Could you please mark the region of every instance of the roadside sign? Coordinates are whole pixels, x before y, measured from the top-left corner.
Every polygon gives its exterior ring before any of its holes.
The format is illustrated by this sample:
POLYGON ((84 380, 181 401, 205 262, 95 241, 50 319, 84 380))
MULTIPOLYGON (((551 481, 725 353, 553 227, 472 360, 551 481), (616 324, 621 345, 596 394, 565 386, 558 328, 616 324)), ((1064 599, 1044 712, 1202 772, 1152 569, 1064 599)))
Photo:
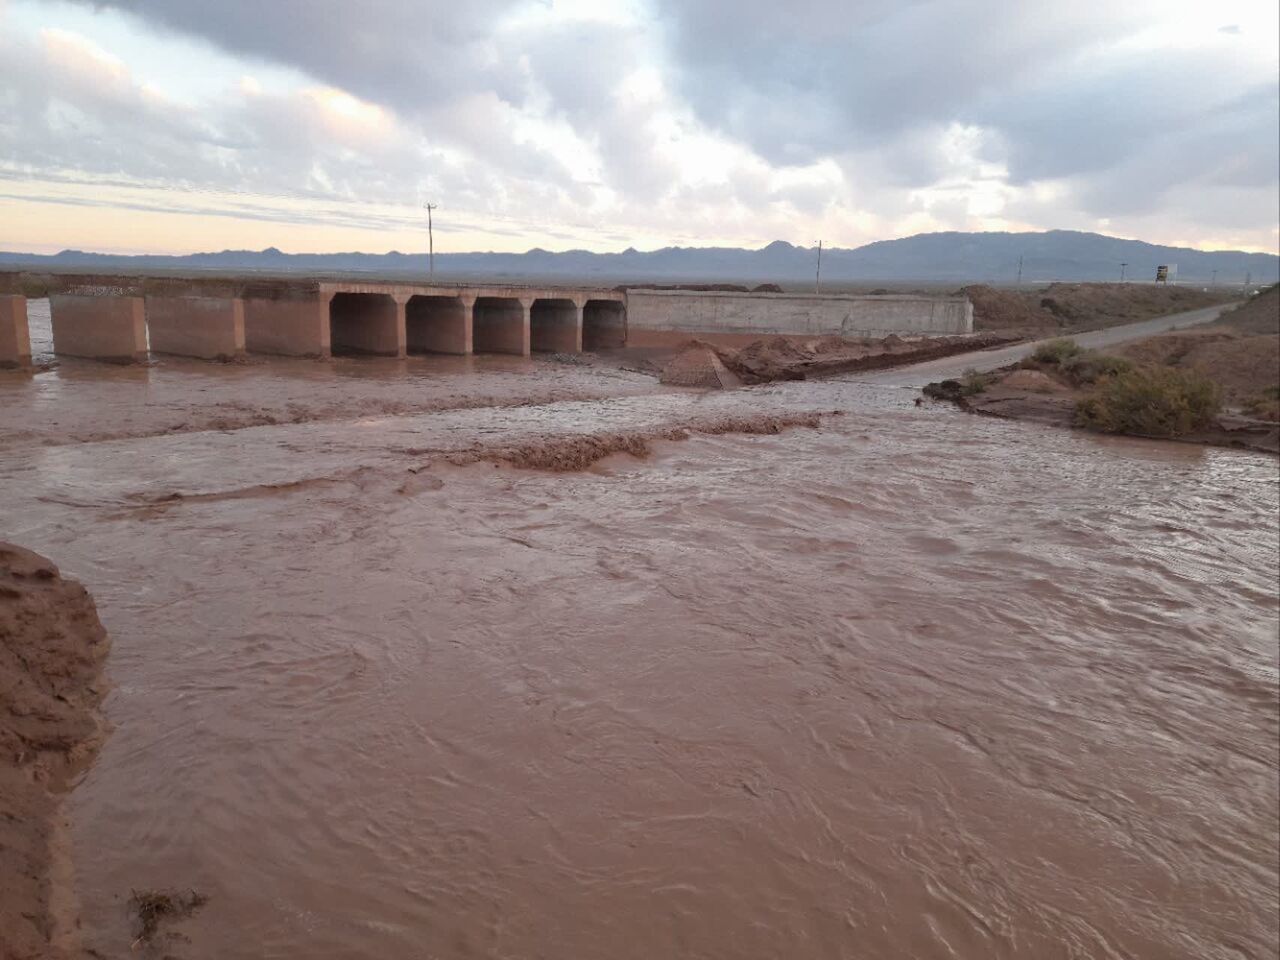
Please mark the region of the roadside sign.
POLYGON ((1156 282, 1162 282, 1167 283, 1168 279, 1169 269, 1167 265, 1160 265, 1157 267, 1156 282))

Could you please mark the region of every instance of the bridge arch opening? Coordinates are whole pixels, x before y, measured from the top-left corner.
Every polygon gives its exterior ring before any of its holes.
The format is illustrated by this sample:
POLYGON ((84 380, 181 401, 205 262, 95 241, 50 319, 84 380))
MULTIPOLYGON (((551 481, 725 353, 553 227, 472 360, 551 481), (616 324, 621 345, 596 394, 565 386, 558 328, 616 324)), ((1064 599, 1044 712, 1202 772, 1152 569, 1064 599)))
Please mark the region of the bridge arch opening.
POLYGON ((588 300, 583 309, 582 346, 584 350, 598 350, 618 348, 626 345, 626 311, 624 303, 613 300, 588 300))
POLYGON ((536 352, 551 352, 574 353, 581 351, 580 320, 579 307, 572 299, 544 298, 534 300, 530 312, 530 331, 531 349, 536 352))
POLYGON ((527 355, 529 348, 527 318, 524 306, 518 298, 490 297, 477 297, 473 309, 473 348, 476 353, 493 353, 527 355))
POLYGON ((464 355, 470 353, 472 348, 468 328, 468 307, 459 296, 415 295, 408 300, 406 306, 406 350, 413 354, 436 353, 464 355))
POLYGON ((399 329, 399 312, 394 298, 388 294, 340 292, 333 295, 329 304, 330 348, 333 355, 400 355, 402 340, 399 329))

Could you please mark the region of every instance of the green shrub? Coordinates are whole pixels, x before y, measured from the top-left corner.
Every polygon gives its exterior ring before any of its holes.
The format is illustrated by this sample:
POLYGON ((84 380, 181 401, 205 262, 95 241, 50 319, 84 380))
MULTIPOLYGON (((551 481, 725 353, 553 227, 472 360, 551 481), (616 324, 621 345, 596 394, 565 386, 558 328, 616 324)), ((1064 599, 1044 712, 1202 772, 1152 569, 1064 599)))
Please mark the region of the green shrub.
POLYGON ((1175 437, 1205 427, 1219 409, 1220 397, 1217 386, 1210 380, 1194 372, 1165 367, 1134 367, 1114 376, 1104 377, 1091 395, 1081 400, 1076 407, 1076 422, 1082 426, 1107 433, 1123 433, 1154 437, 1175 437))
POLYGON ((1095 383, 1105 377, 1113 377, 1129 371, 1133 368, 1133 363, 1122 357, 1104 354, 1091 350, 1084 350, 1062 360, 1059 364, 1060 371, 1076 385, 1090 384, 1095 383))
POLYGON ((1056 339, 1040 345, 1033 353, 1031 359, 1040 363, 1055 365, 1060 364, 1065 360, 1080 353, 1081 349, 1072 339, 1056 339))

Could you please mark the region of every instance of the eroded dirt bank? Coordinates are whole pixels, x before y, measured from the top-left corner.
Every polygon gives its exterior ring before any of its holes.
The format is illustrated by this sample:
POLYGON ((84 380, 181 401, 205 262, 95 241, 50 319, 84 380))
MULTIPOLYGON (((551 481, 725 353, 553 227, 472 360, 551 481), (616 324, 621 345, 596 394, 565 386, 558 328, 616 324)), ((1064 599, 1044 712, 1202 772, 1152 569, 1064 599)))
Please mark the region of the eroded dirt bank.
POLYGON ((59 800, 72 777, 85 768, 102 740, 103 727, 97 712, 104 688, 101 672, 109 644, 91 597, 78 582, 63 578, 51 561, 22 548, 0 541, 0 956, 7 960, 45 960, 65 956, 73 944, 76 922, 65 867, 67 843, 59 800))

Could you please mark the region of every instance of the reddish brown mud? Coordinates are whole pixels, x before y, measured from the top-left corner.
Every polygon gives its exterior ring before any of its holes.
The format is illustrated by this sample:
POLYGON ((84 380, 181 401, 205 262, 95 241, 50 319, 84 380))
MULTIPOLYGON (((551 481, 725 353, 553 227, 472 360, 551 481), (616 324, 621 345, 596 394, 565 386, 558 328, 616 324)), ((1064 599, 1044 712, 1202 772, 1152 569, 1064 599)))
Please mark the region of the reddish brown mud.
MULTIPOLYGON (((918 392, 829 379, 706 393, 656 388, 641 395, 346 418, 52 445, 39 436, 0 445, 0 509, 7 536, 50 555, 91 589, 114 642, 107 713, 115 731, 69 804, 86 945, 106 957, 131 955, 130 890, 196 888, 209 902, 174 928, 184 960, 275 957, 768 958, 1268 958, 1280 947, 1277 671, 1277 481, 1273 456, 1059 431, 913 403, 918 392), (476 452, 570 450, 608 436, 633 438, 569 473, 447 461, 476 452), (776 416, 779 432, 696 433, 690 423, 748 424, 776 416), (783 428, 797 414, 817 425, 783 428)), ((94 424, 90 403, 128 417, 148 403, 145 381, 60 382, 64 368, 2 385, 0 428, 11 438, 33 417, 94 424)), ((325 403, 356 401, 367 379, 327 380, 325 403)))

